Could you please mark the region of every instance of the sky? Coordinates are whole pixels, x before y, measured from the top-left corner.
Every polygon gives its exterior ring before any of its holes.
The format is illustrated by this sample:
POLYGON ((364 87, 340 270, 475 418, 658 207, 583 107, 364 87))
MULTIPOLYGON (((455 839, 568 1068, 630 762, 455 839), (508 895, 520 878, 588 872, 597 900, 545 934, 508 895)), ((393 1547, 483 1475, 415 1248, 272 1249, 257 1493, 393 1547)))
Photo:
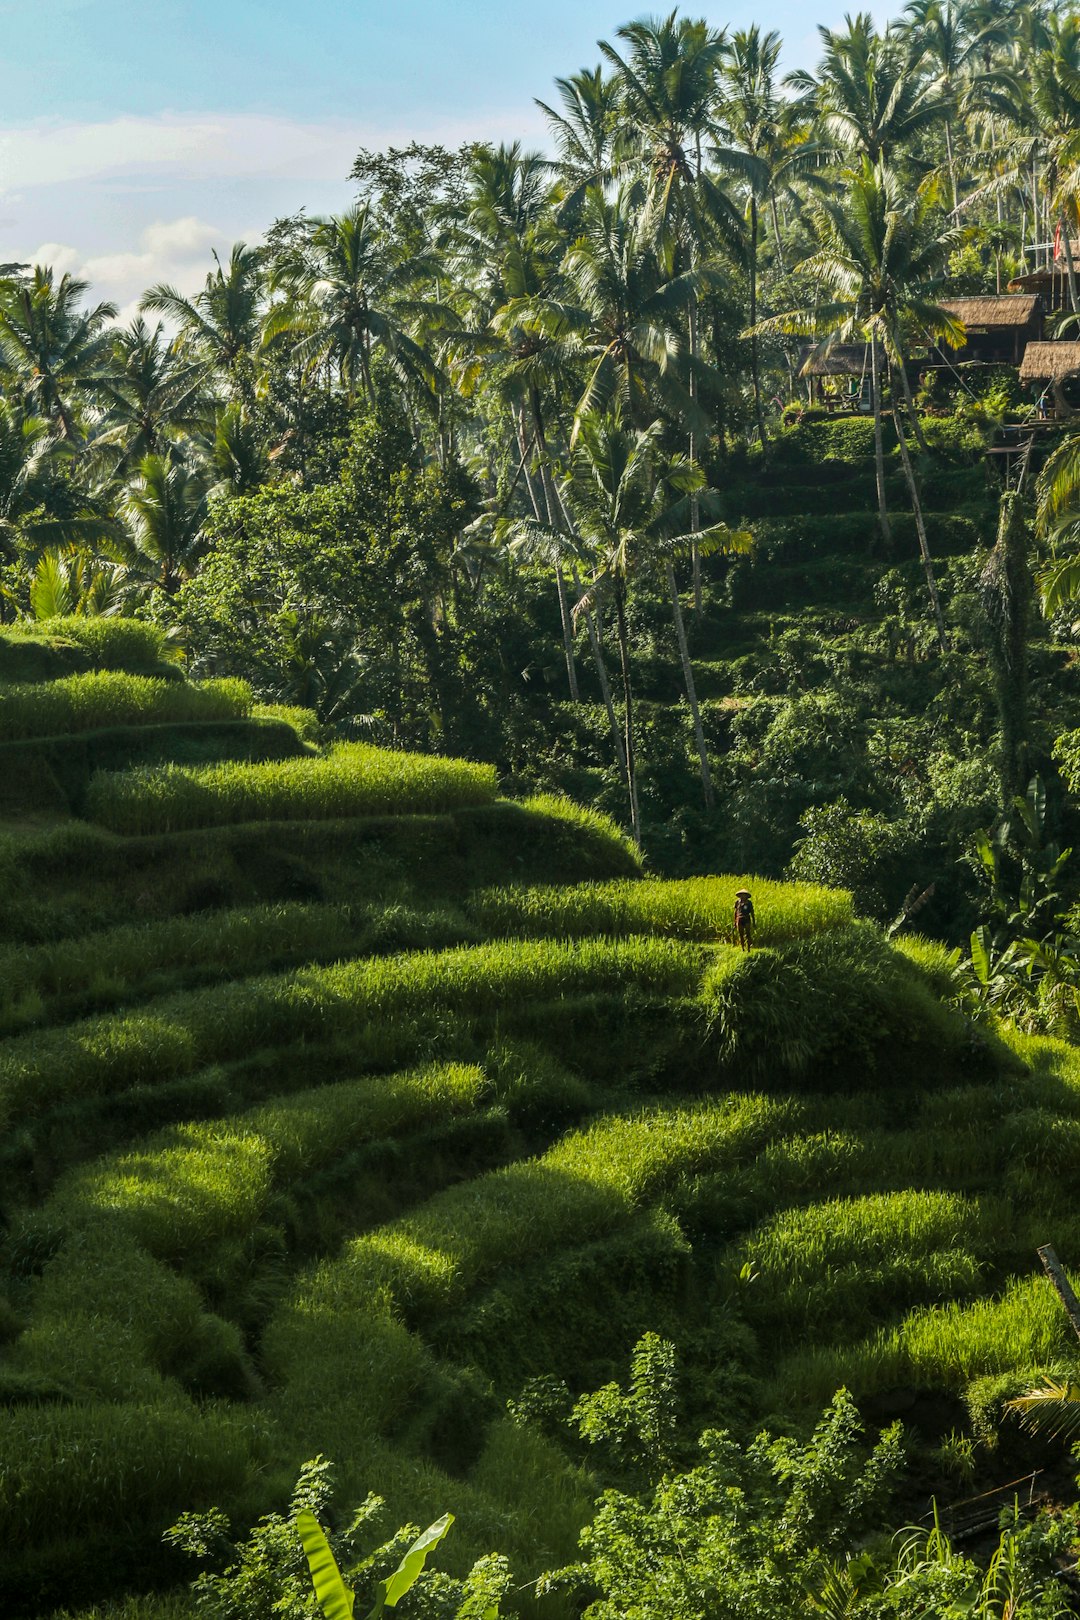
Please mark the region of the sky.
MULTIPOLYGON (((145 288, 164 279, 189 294, 201 285, 215 249, 224 256, 236 240, 256 241, 272 220, 305 207, 311 215, 343 210, 354 197, 347 176, 357 151, 417 140, 454 145, 474 138, 544 144, 544 122, 532 99, 554 100, 553 80, 599 61, 596 43, 632 17, 663 11, 669 0, 637 7, 614 0, 543 0, 530 6, 496 0, 164 0, 0 0, 0 35, 4 43, 4 94, 0 109, 0 260, 47 263, 90 280, 93 298, 111 300, 130 319, 145 288)), ((784 66, 813 66, 819 54, 816 24, 841 25, 845 0, 770 0, 769 10, 748 0, 684 7, 717 26, 778 28, 785 40, 784 66)))

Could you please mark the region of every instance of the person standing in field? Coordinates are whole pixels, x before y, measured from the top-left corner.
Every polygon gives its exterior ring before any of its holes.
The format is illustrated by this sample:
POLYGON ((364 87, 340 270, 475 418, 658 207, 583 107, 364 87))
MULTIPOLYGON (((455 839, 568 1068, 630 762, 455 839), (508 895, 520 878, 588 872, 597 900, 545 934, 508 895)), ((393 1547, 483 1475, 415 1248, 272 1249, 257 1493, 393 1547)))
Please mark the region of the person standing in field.
POLYGON ((737 942, 742 949, 748 951, 752 949, 755 914, 750 892, 744 888, 736 891, 734 913, 734 928, 737 942))

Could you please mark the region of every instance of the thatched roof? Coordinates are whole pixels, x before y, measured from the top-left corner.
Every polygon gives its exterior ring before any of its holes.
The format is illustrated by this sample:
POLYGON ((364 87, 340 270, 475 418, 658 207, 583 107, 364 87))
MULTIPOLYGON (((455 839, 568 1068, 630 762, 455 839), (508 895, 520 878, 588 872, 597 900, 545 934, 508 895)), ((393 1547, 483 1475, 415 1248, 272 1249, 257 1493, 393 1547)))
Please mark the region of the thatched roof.
POLYGON ((1080 341, 1045 341, 1028 343, 1019 371, 1020 381, 1057 381, 1080 371, 1080 341))
POLYGON ((966 327, 1009 328, 1026 326, 1034 317, 1038 304, 1038 294, 1025 294, 976 296, 942 300, 941 307, 956 316, 966 327))
MULTIPOLYGON (((798 375, 803 376, 846 376, 861 377, 869 374, 871 367, 869 344, 837 344, 825 355, 818 354, 814 349, 804 348, 799 352, 798 375)), ((884 351, 879 344, 877 348, 879 370, 884 368, 884 351)))

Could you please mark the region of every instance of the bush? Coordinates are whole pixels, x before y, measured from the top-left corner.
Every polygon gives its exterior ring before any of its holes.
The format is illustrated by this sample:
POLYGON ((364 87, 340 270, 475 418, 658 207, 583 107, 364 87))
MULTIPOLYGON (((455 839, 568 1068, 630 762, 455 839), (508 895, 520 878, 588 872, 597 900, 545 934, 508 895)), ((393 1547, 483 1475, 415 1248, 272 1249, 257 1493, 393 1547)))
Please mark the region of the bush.
POLYGON ((101 773, 89 786, 87 816, 115 832, 131 835, 166 832, 255 820, 320 819, 385 814, 405 815, 490 803, 495 798, 495 768, 441 757, 395 752, 361 744, 343 744, 323 758, 305 758, 264 765, 229 764, 196 769, 165 767, 121 773, 101 773))
POLYGON ((0 712, 0 741, 51 736, 123 725, 152 725, 196 721, 220 721, 247 717, 251 708, 251 690, 244 682, 234 679, 210 681, 197 685, 111 671, 99 671, 39 684, 13 684, 4 688, 0 712))

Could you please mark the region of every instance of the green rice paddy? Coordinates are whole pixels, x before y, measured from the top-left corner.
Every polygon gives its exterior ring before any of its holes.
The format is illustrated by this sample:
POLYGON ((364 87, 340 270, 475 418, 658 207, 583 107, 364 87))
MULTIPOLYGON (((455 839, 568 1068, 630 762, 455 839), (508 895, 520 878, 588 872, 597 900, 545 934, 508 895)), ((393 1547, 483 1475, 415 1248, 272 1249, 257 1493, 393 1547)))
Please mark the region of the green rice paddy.
MULTIPOLYGON (((624 838, 604 818, 559 801, 502 802, 490 767, 350 745, 319 753, 317 728, 282 711, 299 729, 296 758, 253 764, 224 759, 97 772, 79 819, 54 811, 0 825, 0 1203, 0 1531, 12 1549, 4 1611, 27 1613, 177 1579, 159 1536, 182 1511, 219 1502, 243 1524, 280 1502, 301 1461, 322 1449, 336 1457, 345 1497, 379 1491, 396 1522, 458 1512, 461 1563, 497 1543, 521 1572, 571 1559, 590 1491, 558 1450, 505 1417, 530 1378, 560 1377, 575 1395, 618 1374, 637 1335, 651 1327, 676 1339, 706 1420, 749 1435, 771 1413, 806 1424, 841 1383, 887 1414, 897 1392, 968 1404, 975 1425, 1000 1380, 1050 1369, 1068 1353, 1067 1324, 1033 1257, 1037 1242, 1080 1257, 1080 1062, 1074 1049, 973 1023, 945 951, 913 938, 892 946, 835 891, 735 874, 671 882, 644 878, 624 838), (746 956, 730 940, 733 892, 751 887, 759 915, 758 949, 746 956)), ((194 686, 161 673, 161 638, 119 622, 0 637, 0 735, 34 741, 114 722, 214 721, 248 712, 235 682, 194 686)))

